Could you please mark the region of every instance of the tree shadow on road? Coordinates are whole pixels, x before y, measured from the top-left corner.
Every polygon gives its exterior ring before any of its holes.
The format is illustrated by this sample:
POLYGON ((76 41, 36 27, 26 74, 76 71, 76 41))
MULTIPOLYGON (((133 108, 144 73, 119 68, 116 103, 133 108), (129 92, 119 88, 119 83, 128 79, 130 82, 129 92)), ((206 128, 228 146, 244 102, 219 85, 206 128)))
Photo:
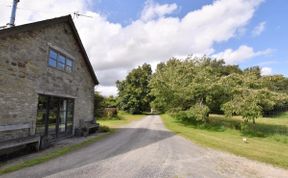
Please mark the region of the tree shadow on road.
POLYGON ((102 140, 78 152, 86 151, 87 155, 87 159, 82 162, 78 162, 81 166, 95 162, 107 159, 122 154, 153 144, 171 137, 176 134, 169 131, 161 130, 155 130, 144 128, 117 128, 117 133, 112 135, 104 140, 102 140))

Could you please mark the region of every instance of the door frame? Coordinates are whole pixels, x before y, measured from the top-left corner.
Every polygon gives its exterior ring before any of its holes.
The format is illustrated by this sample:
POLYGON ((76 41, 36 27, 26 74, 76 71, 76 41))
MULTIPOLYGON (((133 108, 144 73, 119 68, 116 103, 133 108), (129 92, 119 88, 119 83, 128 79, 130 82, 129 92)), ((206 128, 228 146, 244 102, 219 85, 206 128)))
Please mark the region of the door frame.
MULTIPOLYGON (((39 103, 39 97, 47 97, 47 105, 45 109, 46 115, 45 113, 44 122, 44 126, 45 128, 44 135, 41 136, 49 136, 49 121, 50 109, 51 99, 53 98, 57 98, 57 108, 56 121, 55 134, 55 138, 52 139, 57 139, 63 137, 68 136, 73 134, 74 118, 74 114, 75 100, 74 98, 61 97, 52 95, 38 94, 38 105, 39 103), (62 100, 66 100, 66 104, 65 113, 66 117, 65 124, 65 131, 61 133, 59 130, 60 118, 60 109, 61 105, 60 104, 62 100), (68 114, 68 100, 72 101, 73 106, 72 106, 71 110, 72 116, 71 120, 72 118, 71 125, 72 123, 71 129, 72 129, 70 133, 68 131, 68 118, 67 120, 68 114)), ((38 113, 38 106, 37 108, 37 115, 38 113)), ((37 130, 37 126, 36 124, 36 128, 37 130)))

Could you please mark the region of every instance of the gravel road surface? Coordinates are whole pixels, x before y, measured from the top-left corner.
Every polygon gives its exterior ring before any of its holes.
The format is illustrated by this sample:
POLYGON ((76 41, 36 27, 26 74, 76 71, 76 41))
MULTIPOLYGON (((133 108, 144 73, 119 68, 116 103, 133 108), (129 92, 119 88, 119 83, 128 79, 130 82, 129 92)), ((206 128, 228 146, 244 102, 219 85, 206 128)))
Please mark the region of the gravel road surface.
POLYGON ((20 178, 49 177, 54 178, 65 177, 74 178, 87 177, 120 178, 140 178, 153 177, 158 178, 165 177, 169 178, 196 177, 209 177, 214 178, 221 177, 225 177, 229 178, 234 177, 269 177, 273 178, 288 177, 288 171, 266 164, 207 148, 202 147, 174 134, 165 128, 159 116, 148 116, 138 121, 134 122, 120 129, 118 133, 112 135, 85 148, 64 156, 39 165, 5 175, 2 177, 20 178))

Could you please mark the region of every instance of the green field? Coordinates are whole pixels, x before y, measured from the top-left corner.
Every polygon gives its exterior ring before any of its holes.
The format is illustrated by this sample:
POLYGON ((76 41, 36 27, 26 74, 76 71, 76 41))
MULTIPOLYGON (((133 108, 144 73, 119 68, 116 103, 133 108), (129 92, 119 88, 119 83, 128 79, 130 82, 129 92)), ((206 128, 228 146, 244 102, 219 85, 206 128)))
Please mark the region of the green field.
POLYGON ((129 123, 133 121, 139 120, 140 119, 144 117, 144 115, 132 115, 128 113, 121 111, 118 112, 118 117, 116 118, 109 119, 103 118, 97 119, 97 122, 101 125, 103 126, 107 126, 111 128, 116 128, 129 123))
POLYGON ((241 121, 241 117, 235 117, 232 119, 228 119, 221 115, 210 115, 210 126, 203 127, 194 125, 181 123, 170 116, 166 114, 161 116, 162 119, 166 127, 174 132, 187 138, 192 141, 201 145, 225 151, 229 152, 252 159, 272 164, 284 168, 288 169, 288 117, 282 117, 288 113, 286 113, 276 118, 260 118, 256 120, 256 124, 257 124, 255 133, 247 132, 241 132, 239 128, 241 121), (247 137, 248 143, 242 141, 243 137, 247 137))

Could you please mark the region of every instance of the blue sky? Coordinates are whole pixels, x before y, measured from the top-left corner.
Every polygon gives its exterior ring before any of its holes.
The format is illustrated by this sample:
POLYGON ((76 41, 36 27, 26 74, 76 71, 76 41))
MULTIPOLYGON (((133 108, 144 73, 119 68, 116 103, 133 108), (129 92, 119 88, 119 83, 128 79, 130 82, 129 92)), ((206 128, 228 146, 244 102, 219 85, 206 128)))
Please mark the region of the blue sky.
MULTIPOLYGON (((130 24, 132 20, 136 20, 137 19, 141 16, 141 12, 145 5, 146 1, 147 0, 97 0, 96 2, 91 5, 94 10, 101 13, 106 16, 111 22, 120 23, 124 25, 130 24)), ((210 4, 210 3, 214 1, 208 0, 158 0, 153 2, 157 2, 160 4, 170 4, 175 3, 179 5, 179 9, 174 13, 173 12, 172 16, 182 17, 192 10, 195 10, 200 8, 204 5, 210 4)))
MULTIPOLYGON (((206 55, 218 58, 224 59, 227 64, 236 64, 243 68, 259 65, 262 69, 262 75, 280 74, 288 76, 288 47, 287 43, 288 35, 288 24, 286 20, 288 16, 288 1, 284 0, 179 0, 72 0, 47 0, 43 1, 35 0, 22 0, 18 5, 16 25, 28 23, 70 14, 77 11, 92 18, 83 17, 73 18, 81 38, 100 83, 97 89, 104 95, 116 94, 115 80, 123 80, 130 70, 144 63, 150 63, 154 69, 158 62, 164 62, 173 57, 183 58, 192 54, 198 56, 206 55)), ((0 5, 0 26, 5 24, 9 21, 11 0, 1 0, 0 5)))
MULTIPOLYGON (((245 32, 237 37, 215 45, 214 48, 218 51, 222 51, 228 48, 237 49, 239 46, 244 44, 252 47, 256 50, 270 49, 273 51, 268 55, 255 57, 239 64, 242 69, 251 66, 258 65, 262 67, 267 67, 271 68, 273 74, 282 74, 288 76, 288 24, 285 20, 288 16, 288 1, 282 0, 267 0, 259 6, 254 15, 245 28, 245 32), (258 35, 253 35, 253 29, 259 24, 264 22, 266 24, 262 33, 258 35)), ((141 16, 141 11, 145 5, 145 0, 100 0, 93 4, 93 9, 107 17, 109 21, 122 24, 124 26, 128 25, 133 21, 137 19, 141 16)), ((168 4, 175 3, 179 6, 178 10, 170 15, 181 18, 191 11, 199 9, 204 5, 210 4, 214 1, 210 0, 157 0, 158 4, 168 4)))

